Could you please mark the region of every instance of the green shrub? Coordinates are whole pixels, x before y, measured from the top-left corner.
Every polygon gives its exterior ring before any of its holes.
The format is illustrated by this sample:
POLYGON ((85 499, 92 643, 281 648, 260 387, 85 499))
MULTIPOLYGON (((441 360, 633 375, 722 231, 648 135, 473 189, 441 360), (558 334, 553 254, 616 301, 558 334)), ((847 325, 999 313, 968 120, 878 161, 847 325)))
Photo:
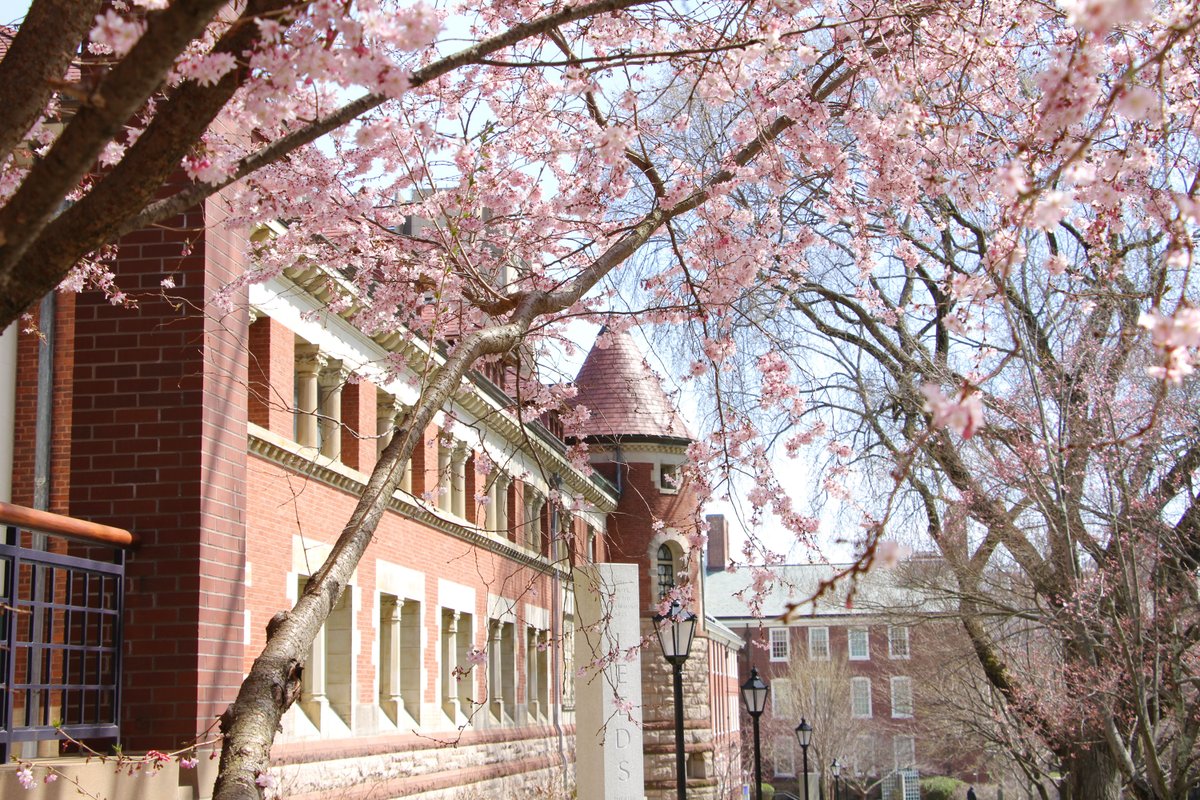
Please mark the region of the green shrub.
POLYGON ((764 782, 761 786, 763 800, 772 800, 776 791, 772 785, 764 782))
POLYGON ((923 797, 927 800, 953 800, 958 790, 965 784, 958 779, 946 776, 934 776, 921 779, 920 783, 923 797))

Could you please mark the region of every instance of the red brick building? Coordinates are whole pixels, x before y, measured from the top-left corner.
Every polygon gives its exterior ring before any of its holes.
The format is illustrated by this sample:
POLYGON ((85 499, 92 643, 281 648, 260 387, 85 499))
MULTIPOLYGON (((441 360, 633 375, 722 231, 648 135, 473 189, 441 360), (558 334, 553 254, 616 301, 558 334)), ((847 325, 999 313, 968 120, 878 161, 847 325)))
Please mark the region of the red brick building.
MULTIPOLYGON (((214 200, 171 225, 125 237, 116 270, 121 288, 137 305, 123 308, 94 293, 56 295, 33 318, 42 336, 7 331, 0 345, 0 458, 0 501, 129 531, 136 542, 120 553, 125 583, 71 612, 59 601, 72 590, 56 583, 25 605, 54 628, 46 640, 6 640, 0 659, 10 703, 0 723, 10 755, 47 754, 13 733, 53 739, 52 718, 103 744, 118 739, 128 751, 177 747, 209 729, 233 696, 263 642, 269 617, 293 603, 345 524, 397 416, 416 399, 413 365, 438 355, 400 331, 369 336, 324 307, 337 276, 300 268, 242 291, 230 308, 213 306, 212 295, 243 272, 248 241, 219 229, 219 201, 214 200), (102 617, 100 643, 76 635, 102 617)), ((700 517, 694 496, 676 477, 689 436, 626 335, 593 352, 579 377, 580 397, 606 425, 586 430, 598 471, 588 475, 572 466, 553 423, 519 423, 502 374, 476 374, 428 430, 345 596, 323 628, 305 671, 303 695, 287 714, 273 754, 286 797, 453 797, 558 796, 571 786, 575 726, 572 567, 582 561, 619 561, 642 566, 644 625, 649 626, 661 584, 690 582, 701 609, 698 573, 685 556, 700 517)), ((735 656, 740 641, 710 619, 703 624, 688 665, 687 764, 694 796, 717 798, 741 794, 735 656)), ((661 655, 647 651, 642 656, 646 694, 647 797, 673 794, 673 723, 657 697, 663 686, 661 655)), ((36 524, 16 525, 9 507, 6 558, 88 555, 113 562, 103 547, 38 538, 36 524)), ((30 561, 5 579, 13 591, 59 568, 30 561)), ((195 780, 188 797, 203 797, 208 786, 195 780)))
POLYGON ((838 565, 798 564, 727 568, 722 520, 715 518, 708 552, 707 575, 708 611, 747 642, 739 663, 743 682, 753 667, 770 686, 768 704, 761 721, 763 780, 797 797, 802 797, 803 754, 793 731, 803 717, 814 729, 808 755, 812 797, 821 782, 830 787, 832 760, 841 764, 842 797, 919 798, 918 778, 923 774, 956 774, 955 765, 945 763, 945 753, 926 699, 935 697, 939 668, 948 651, 946 637, 959 635, 952 622, 941 621, 937 602, 924 593, 905 588, 902 571, 875 570, 857 580, 852 602, 847 603, 850 586, 844 581, 814 602, 808 600, 839 571, 838 565))

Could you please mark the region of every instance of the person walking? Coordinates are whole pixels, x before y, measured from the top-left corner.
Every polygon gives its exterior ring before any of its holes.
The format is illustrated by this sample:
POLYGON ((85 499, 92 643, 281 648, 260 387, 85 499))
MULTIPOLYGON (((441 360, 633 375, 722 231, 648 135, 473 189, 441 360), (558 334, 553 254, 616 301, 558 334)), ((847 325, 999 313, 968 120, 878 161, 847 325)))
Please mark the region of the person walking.
POLYGON ((973 786, 969 786, 966 797, 966 800, 978 800, 977 796, 973 788, 973 786))

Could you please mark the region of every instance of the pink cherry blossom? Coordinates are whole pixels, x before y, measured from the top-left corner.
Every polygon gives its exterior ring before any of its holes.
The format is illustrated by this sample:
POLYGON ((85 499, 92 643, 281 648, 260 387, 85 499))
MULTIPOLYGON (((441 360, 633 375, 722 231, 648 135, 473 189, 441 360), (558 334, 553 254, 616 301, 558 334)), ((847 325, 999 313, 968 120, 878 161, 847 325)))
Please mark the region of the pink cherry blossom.
POLYGON ((92 43, 118 56, 123 56, 132 49, 144 31, 144 24, 127 19, 112 9, 108 9, 95 17, 95 24, 89 35, 92 43))
POLYGON ((921 391, 926 400, 925 408, 932 416, 932 424, 934 428, 946 428, 959 434, 965 439, 970 439, 983 423, 983 410, 982 403, 978 394, 964 390, 964 394, 953 400, 947 398, 936 384, 925 384, 921 391))

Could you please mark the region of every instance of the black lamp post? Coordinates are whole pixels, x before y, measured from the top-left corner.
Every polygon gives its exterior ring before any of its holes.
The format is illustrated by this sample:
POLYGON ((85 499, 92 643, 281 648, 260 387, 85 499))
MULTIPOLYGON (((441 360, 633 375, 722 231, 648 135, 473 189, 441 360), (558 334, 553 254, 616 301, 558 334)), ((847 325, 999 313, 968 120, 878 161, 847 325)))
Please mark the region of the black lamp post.
POLYGON ((679 603, 675 600, 666 615, 656 615, 653 619, 656 631, 664 657, 672 665, 674 676, 674 690, 676 745, 677 795, 680 800, 686 799, 686 772, 684 747, 683 694, 682 667, 688 656, 697 621, 695 615, 682 609, 679 603))
POLYGON ((834 778, 834 800, 840 800, 840 777, 841 765, 836 758, 835 758, 831 764, 831 772, 834 778))
POLYGON ((754 738, 754 755, 756 790, 756 800, 762 800, 762 788, 761 757, 759 727, 760 717, 764 711, 769 689, 768 684, 759 677, 756 668, 752 667, 748 681, 741 686, 741 692, 746 708, 752 719, 754 738))
POLYGON ((807 752, 811 742, 813 728, 803 718, 795 730, 795 734, 798 742, 802 750, 802 758, 804 777, 804 800, 809 800, 808 759, 807 752))

